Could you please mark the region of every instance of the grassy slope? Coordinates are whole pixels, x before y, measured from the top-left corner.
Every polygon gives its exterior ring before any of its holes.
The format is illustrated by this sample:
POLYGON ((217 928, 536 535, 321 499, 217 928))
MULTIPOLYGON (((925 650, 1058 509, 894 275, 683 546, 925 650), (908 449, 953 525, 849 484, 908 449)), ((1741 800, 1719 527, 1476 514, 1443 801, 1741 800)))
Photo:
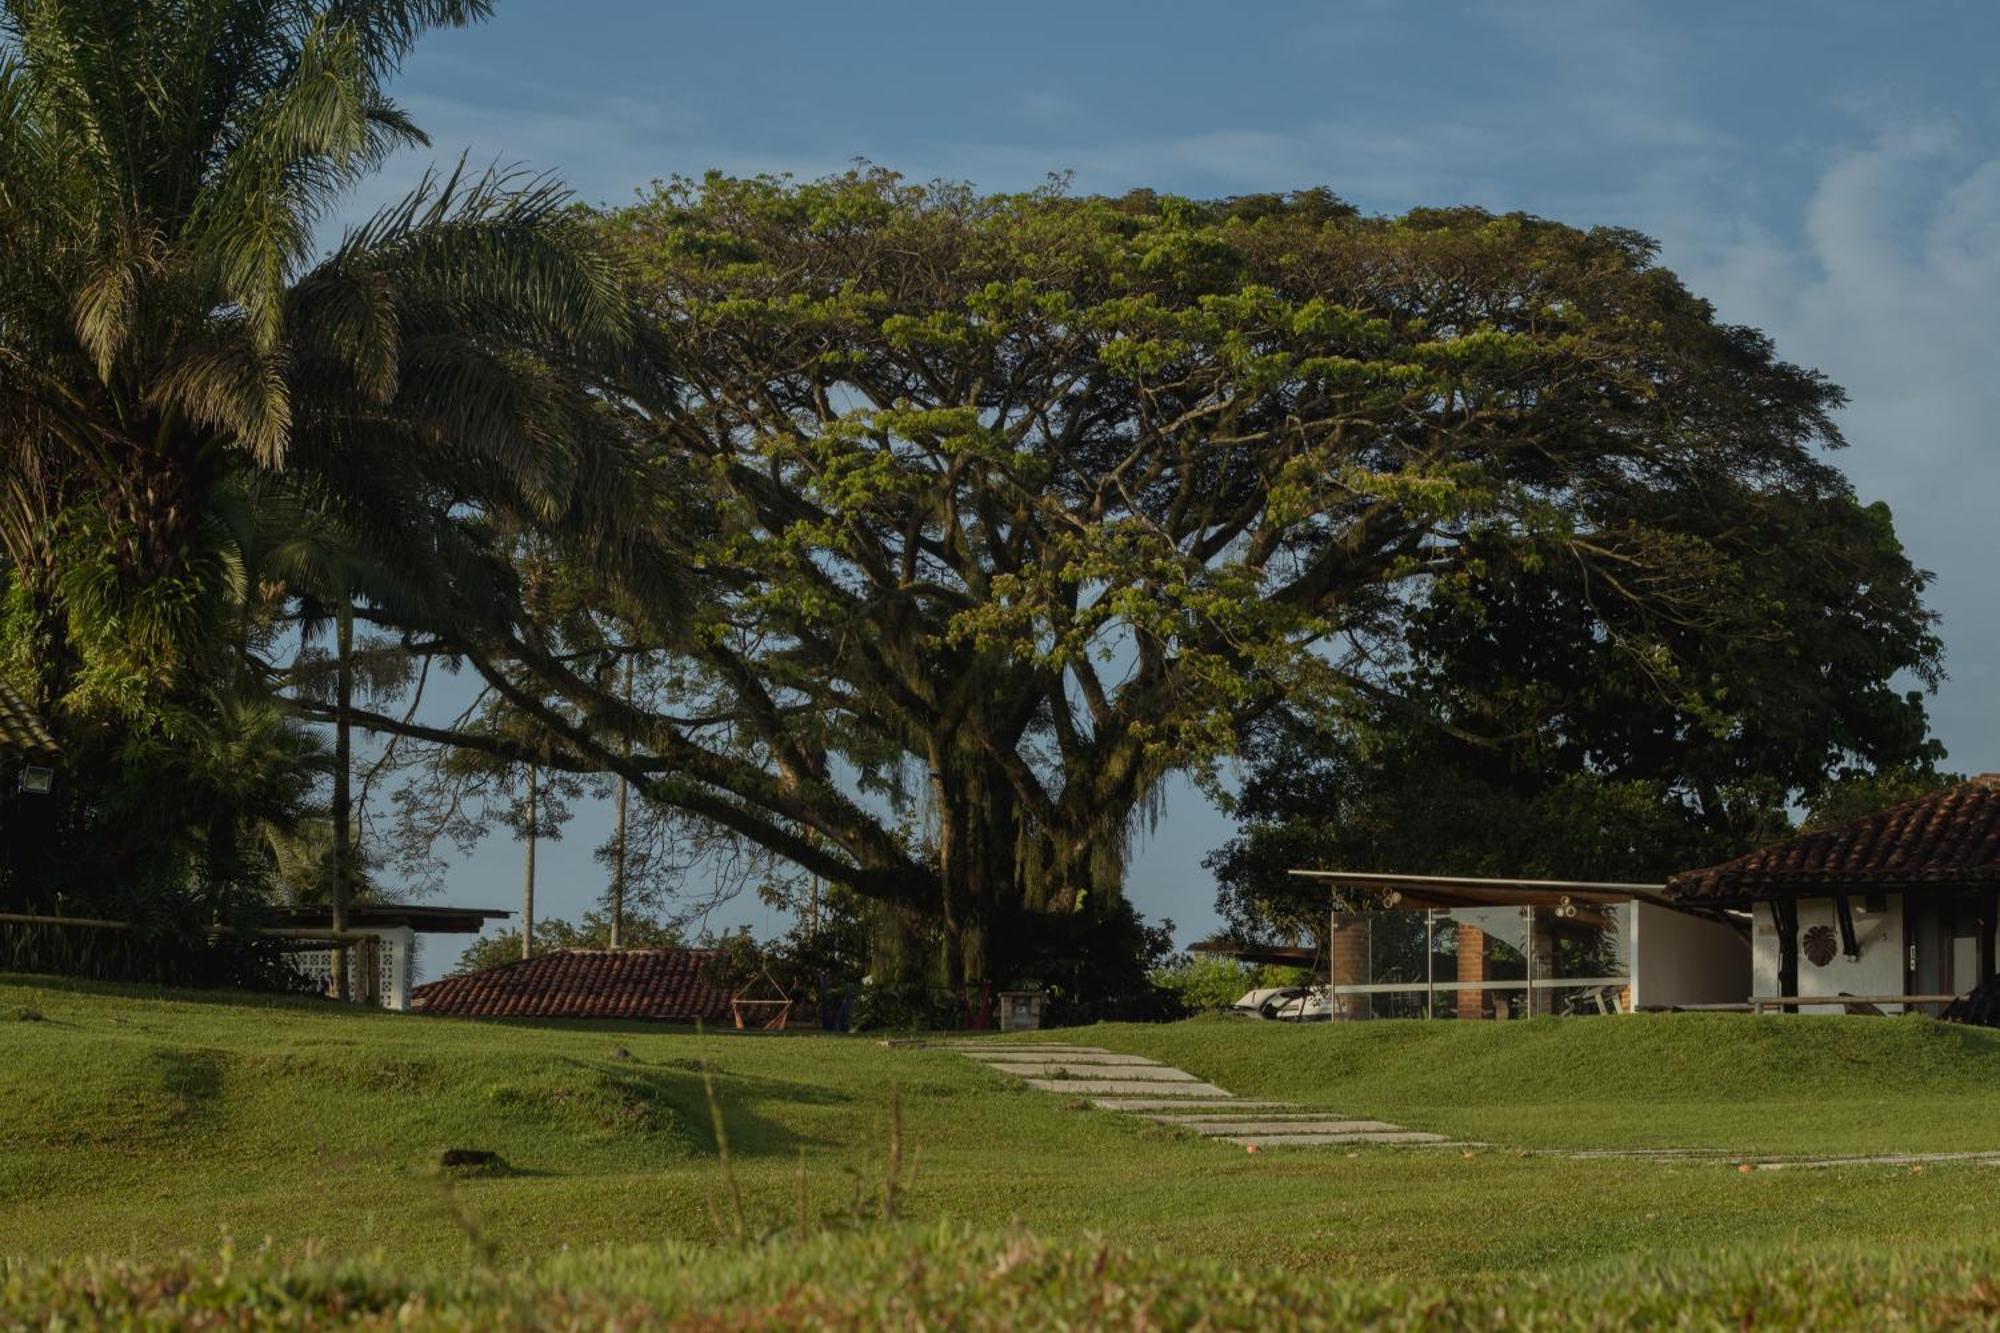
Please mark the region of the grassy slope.
POLYGON ((1423 1021, 1298 1026, 1221 1017, 1174 1025, 1101 1026, 1082 1037, 1050 1032, 1044 1038, 1082 1040, 1157 1057, 1217 1081, 1235 1092, 1293 1099, 1497 1143, 1529 1145, 1687 1147, 1773 1153, 1997 1150, 2000 1142, 2000 1032, 1911 1019, 1719 1015, 1636 1015, 1515 1023, 1423 1021))
MULTIPOLYGON (((506 1262, 547 1254, 555 1245, 713 1241, 718 1172, 698 1065, 711 1060, 753 1228, 793 1218, 802 1161, 813 1215, 841 1212, 882 1180, 890 1086, 900 1088, 916 1175, 908 1215, 988 1230, 1022 1224, 1061 1244, 1089 1236, 1325 1275, 1452 1275, 1749 1244, 1926 1243, 1983 1234, 1994 1175, 1976 1167, 1737 1174, 1726 1167, 1394 1152, 1274 1152, 1254 1156, 1021 1089, 957 1056, 832 1037, 760 1038, 612 1026, 488 1025, 333 1011, 322 1005, 156 996, 13 979, 0 992, 0 1254, 56 1258, 86 1251, 143 1257, 271 1237, 279 1255, 393 1253, 401 1263, 464 1264, 468 1224, 506 1262), (443 1146, 494 1148, 522 1174, 444 1186, 430 1166, 443 1146), (42 1022, 12 1021, 23 1006, 44 1014, 42 1022)), ((1688 1082, 1744 1121, 1798 1096, 1792 1071, 1763 1076, 1718 1050, 1729 1030, 1692 1018, 1436 1031, 1382 1025, 1368 1033, 1199 1023, 1163 1029, 1095 1028, 1088 1037, 1163 1054, 1235 1085, 1437 1124, 1459 1078, 1448 1068, 1455 1042, 1485 1043, 1485 1060, 1600 1078, 1619 1030, 1638 1043, 1622 1074, 1649 1078, 1607 1123, 1643 1127, 1646 1096, 1688 1082), (1662 1045, 1681 1048, 1677 1073, 1659 1070, 1662 1045)), ((1933 1094, 1965 1099, 2000 1058, 1988 1039, 1887 1022, 1836 1029, 1832 1067, 1813 1071, 1837 1119, 1846 1094, 1880 1106, 1872 1147, 1894 1147, 1934 1118, 1933 1094), (1892 1093, 1884 1083, 1908 1041, 1934 1056, 1892 1093)), ((1552 1088, 1534 1083, 1507 1113, 1527 1137, 1552 1088)), ((1485 1118, 1482 1136, 1510 1141, 1485 1118)))

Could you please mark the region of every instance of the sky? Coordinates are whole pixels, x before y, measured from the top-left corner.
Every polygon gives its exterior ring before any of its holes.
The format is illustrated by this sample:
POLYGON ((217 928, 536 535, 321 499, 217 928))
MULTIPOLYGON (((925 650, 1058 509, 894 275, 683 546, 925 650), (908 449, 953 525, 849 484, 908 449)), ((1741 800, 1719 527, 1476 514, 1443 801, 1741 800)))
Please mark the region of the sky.
MULTIPOLYGON (((1480 5, 1388 0, 1243 5, 1121 2, 680 4, 661 0, 502 0, 491 23, 426 39, 392 88, 435 145, 395 160, 356 206, 398 196, 433 158, 552 170, 589 203, 623 204, 653 179, 704 172, 830 174, 862 157, 920 180, 943 177, 1011 191, 1068 171, 1079 191, 1155 190, 1201 197, 1324 186, 1371 213, 1460 204, 1638 229, 1660 240, 1663 260, 1731 321, 1765 329, 1787 359, 1821 369, 1850 392, 1841 463, 1865 500, 1887 500, 1915 563, 1932 572, 1950 676, 1931 704, 1935 729, 1958 771, 2000 770, 2000 720, 1987 700, 2000 660, 2000 613, 1988 591, 2000 460, 1992 435, 2000 414, 2000 96, 2000 9, 1986 0, 1512 1, 1480 5)), ((1171 917, 1184 944, 1213 925, 1213 882, 1200 861, 1231 834, 1228 821, 1183 787, 1137 850, 1128 892, 1148 917, 1171 917)), ((592 807, 540 859, 540 913, 577 917, 603 890, 591 851, 609 823, 592 807)), ((520 848, 501 837, 451 866, 445 901, 512 908, 520 896, 520 848)), ((782 930, 770 910, 739 902, 710 924, 782 930)))

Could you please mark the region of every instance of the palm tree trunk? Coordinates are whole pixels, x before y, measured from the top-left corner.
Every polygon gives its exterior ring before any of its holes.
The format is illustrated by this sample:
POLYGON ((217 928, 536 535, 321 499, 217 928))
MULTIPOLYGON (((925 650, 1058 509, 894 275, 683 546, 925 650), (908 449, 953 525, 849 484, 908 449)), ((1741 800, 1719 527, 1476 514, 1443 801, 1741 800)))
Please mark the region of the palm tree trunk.
POLYGON ((339 937, 347 933, 349 900, 352 881, 351 800, 351 728, 349 717, 352 699, 352 611, 348 598, 343 594, 336 621, 336 655, 335 750, 332 805, 331 890, 331 926, 336 938, 332 949, 335 995, 342 1002, 351 998, 347 946, 339 937))
POLYGON ((522 957, 525 961, 533 956, 536 860, 538 769, 531 764, 527 773, 526 843, 522 935, 522 957))

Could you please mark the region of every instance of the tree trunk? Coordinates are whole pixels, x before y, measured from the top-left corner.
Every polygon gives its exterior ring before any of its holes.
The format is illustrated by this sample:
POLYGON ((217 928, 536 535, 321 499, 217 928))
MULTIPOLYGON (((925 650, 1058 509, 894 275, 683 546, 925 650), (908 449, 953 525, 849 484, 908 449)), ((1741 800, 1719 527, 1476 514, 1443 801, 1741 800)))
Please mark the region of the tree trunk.
POLYGON ((344 593, 336 617, 335 747, 332 802, 331 895, 331 926, 336 937, 332 950, 335 998, 345 1001, 351 998, 347 944, 339 938, 347 932, 352 872, 351 805, 351 729, 349 714, 352 704, 352 608, 344 593))
POLYGON ((533 957, 535 916, 535 893, 537 826, 537 801, 538 769, 531 764, 527 776, 526 843, 522 932, 522 959, 533 957))
POLYGON ((940 981, 957 992, 985 983, 1006 984, 1017 959, 1015 939, 1002 925, 1016 917, 1022 890, 1017 851, 1021 841, 1016 823, 1017 809, 1004 773, 976 758, 955 763, 947 743, 932 746, 933 792, 937 813, 937 868, 939 879, 940 981))
POLYGON ((234 809, 219 800, 209 817, 206 840, 206 874, 210 916, 213 921, 219 917, 220 909, 227 895, 227 889, 239 876, 240 856, 238 845, 238 827, 234 809))

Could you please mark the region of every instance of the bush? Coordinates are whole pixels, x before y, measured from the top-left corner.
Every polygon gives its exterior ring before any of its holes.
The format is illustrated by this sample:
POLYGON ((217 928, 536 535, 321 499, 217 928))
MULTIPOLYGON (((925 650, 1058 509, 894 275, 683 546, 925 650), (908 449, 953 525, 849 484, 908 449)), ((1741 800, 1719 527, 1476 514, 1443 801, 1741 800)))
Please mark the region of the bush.
POLYGON ((1231 958, 1205 956, 1184 956, 1173 965, 1155 970, 1151 975, 1154 985, 1175 995, 1188 1012, 1225 1009, 1253 989, 1307 984, 1310 976, 1304 968, 1247 965, 1231 958))

